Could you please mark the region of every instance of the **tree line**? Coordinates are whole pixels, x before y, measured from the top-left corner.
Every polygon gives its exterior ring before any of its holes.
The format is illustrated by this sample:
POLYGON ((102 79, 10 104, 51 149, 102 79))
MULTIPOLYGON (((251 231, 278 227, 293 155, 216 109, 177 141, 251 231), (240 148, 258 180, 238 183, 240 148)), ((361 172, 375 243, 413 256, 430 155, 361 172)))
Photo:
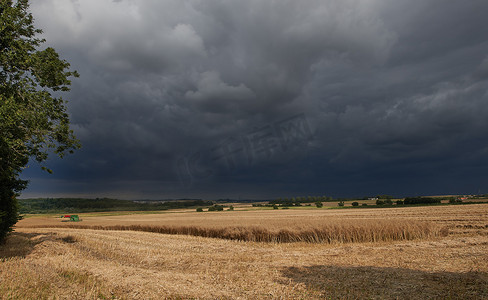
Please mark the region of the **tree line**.
POLYGON ((49 213, 77 213, 101 211, 127 211, 131 210, 138 211, 166 210, 170 209, 194 207, 199 206, 209 206, 214 205, 212 201, 203 200, 161 201, 162 202, 154 201, 141 202, 106 198, 89 199, 83 198, 37 198, 35 199, 19 199, 19 212, 22 214, 49 213))
POLYGON ((304 203, 325 202, 329 202, 334 201, 334 198, 333 198, 329 196, 302 196, 302 197, 280 198, 274 200, 270 200, 268 204, 278 204, 276 205, 284 204, 290 204, 287 206, 300 206, 296 204, 299 204, 304 203))

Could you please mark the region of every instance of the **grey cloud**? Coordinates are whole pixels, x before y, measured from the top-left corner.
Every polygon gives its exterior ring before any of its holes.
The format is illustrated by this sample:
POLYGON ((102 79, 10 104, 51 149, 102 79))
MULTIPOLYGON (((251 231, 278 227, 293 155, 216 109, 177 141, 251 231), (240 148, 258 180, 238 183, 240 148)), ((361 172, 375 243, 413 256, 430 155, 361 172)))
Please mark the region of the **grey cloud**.
POLYGON ((367 186, 382 183, 400 191, 408 191, 408 185, 423 187, 407 176, 424 172, 438 176, 452 171, 449 164, 461 167, 477 163, 486 166, 487 132, 487 27, 483 13, 487 8, 486 1, 452 2, 437 0, 394 1, 376 0, 245 1, 193 0, 110 1, 90 0, 78 1, 41 0, 31 2, 37 25, 44 29, 46 38, 81 74, 68 97, 73 126, 85 147, 71 159, 55 163, 63 177, 90 183, 90 178, 99 178, 93 184, 99 187, 105 182, 114 190, 119 182, 132 182, 131 187, 141 184, 140 194, 151 189, 151 198, 160 193, 212 194, 212 189, 235 193, 266 182, 270 189, 258 188, 260 194, 273 194, 284 188, 290 191, 320 191, 324 184, 337 193, 353 193, 344 189, 352 179, 359 193, 374 190, 367 186), (298 147, 301 151, 286 153, 207 178, 190 189, 180 188, 174 167, 179 157, 187 157, 300 113, 304 113, 313 132, 313 139, 298 147), (147 185, 159 181, 162 186, 151 188, 147 185))
POLYGON ((488 79, 488 55, 480 64, 473 74, 473 76, 478 78, 481 79, 488 79))
POLYGON ((203 111, 231 113, 234 111, 245 110, 244 107, 247 104, 244 102, 250 102, 255 98, 255 94, 247 87, 243 84, 236 86, 231 86, 222 81, 218 72, 212 71, 208 71, 199 75, 196 91, 187 91, 185 94, 185 98, 193 103, 203 111))

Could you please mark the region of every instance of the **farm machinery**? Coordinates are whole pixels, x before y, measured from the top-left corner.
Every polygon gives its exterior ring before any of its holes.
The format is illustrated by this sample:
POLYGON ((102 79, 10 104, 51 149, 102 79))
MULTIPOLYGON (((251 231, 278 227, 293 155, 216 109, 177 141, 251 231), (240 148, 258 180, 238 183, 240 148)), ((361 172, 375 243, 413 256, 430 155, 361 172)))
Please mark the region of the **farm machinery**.
POLYGON ((65 222, 77 222, 81 221, 81 220, 78 215, 63 215, 59 217, 63 219, 62 221, 65 222))

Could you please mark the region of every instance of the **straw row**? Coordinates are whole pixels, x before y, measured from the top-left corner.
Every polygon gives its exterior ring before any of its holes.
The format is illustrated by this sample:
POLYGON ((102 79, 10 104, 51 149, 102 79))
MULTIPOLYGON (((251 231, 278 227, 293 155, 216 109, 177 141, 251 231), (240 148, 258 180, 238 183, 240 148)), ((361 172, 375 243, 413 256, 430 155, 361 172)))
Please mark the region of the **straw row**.
POLYGON ((354 224, 347 222, 335 224, 325 224, 321 226, 302 228, 269 229, 264 227, 252 226, 215 227, 193 226, 182 226, 126 225, 90 225, 72 224, 47 226, 54 227, 100 230, 138 231, 177 235, 185 235, 243 241, 281 243, 301 242, 312 243, 346 243, 392 241, 419 239, 447 235, 447 229, 428 222, 410 221, 401 221, 363 220, 354 224))

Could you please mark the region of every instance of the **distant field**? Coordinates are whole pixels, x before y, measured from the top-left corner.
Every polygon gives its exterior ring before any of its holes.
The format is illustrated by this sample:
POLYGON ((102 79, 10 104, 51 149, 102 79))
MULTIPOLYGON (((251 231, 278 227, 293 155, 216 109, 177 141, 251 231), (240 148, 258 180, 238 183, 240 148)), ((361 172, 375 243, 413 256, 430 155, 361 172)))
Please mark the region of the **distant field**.
POLYGON ((53 298, 68 299, 126 299, 195 298, 202 299, 231 298, 308 299, 312 298, 351 299, 425 299, 429 298, 474 299, 488 298, 488 204, 452 206, 332 210, 272 210, 205 212, 184 212, 157 214, 99 215, 81 215, 83 222, 66 224, 56 217, 30 217, 20 221, 5 247, 0 248, 0 277, 0 294, 3 299, 53 298), (292 232, 319 227, 346 229, 357 228, 372 228, 376 231, 396 226, 422 226, 435 232, 439 228, 448 228, 448 235, 430 234, 415 237, 411 240, 397 239, 362 242, 303 242, 289 243, 249 242, 175 234, 171 235, 147 232, 66 228, 73 224, 100 228, 109 226, 194 227, 218 230, 228 228, 265 228, 276 233, 284 229, 292 232), (56 225, 65 228, 47 228, 56 225))
POLYGON ((19 222, 17 228, 52 226, 69 226, 74 224, 95 226, 136 225, 163 226, 201 226, 219 228, 233 226, 261 226, 272 229, 310 227, 319 226, 324 223, 342 222, 347 221, 352 224, 361 220, 376 220, 400 222, 405 221, 425 221, 448 227, 450 231, 461 231, 469 229, 469 224, 476 227, 488 225, 488 204, 474 204, 470 205, 450 206, 427 206, 396 208, 354 209, 341 210, 313 209, 265 210, 254 210, 211 212, 199 212, 184 210, 172 212, 148 214, 122 212, 116 213, 95 213, 79 214, 83 221, 79 223, 63 222, 58 215, 38 216, 29 217, 19 222))

